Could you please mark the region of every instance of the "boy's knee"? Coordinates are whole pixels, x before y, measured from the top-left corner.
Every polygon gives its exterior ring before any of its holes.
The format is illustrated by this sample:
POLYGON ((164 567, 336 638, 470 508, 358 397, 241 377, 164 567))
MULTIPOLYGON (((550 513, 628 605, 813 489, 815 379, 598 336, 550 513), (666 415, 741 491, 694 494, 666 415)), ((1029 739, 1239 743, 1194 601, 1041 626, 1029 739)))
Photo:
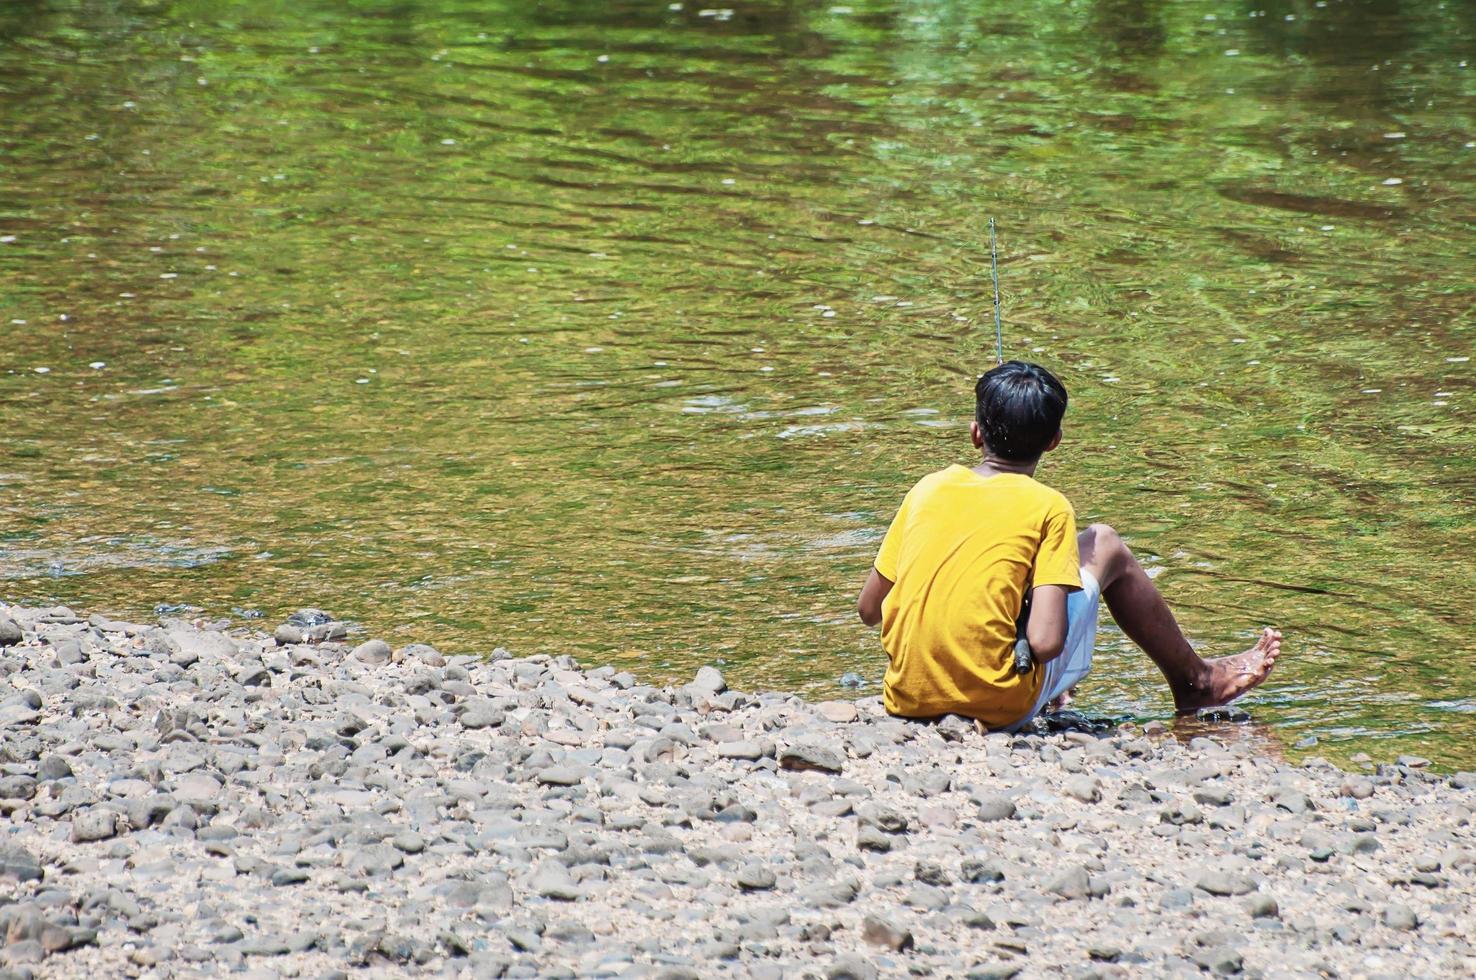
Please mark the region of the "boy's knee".
POLYGON ((1129 554, 1126 544, 1113 527, 1104 523, 1095 523, 1090 525, 1081 533, 1079 541, 1082 565, 1095 565, 1101 568, 1109 567, 1129 554))

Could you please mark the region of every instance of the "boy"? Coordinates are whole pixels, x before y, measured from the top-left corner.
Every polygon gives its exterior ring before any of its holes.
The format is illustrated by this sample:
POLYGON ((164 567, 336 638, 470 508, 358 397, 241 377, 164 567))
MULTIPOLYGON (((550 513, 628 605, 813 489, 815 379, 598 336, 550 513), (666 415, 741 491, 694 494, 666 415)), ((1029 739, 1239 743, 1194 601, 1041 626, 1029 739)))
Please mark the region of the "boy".
POLYGON ((1038 365, 1011 361, 988 372, 976 383, 976 413, 970 429, 974 447, 983 451, 982 463, 970 469, 957 464, 923 478, 909 491, 888 531, 858 600, 858 614, 867 625, 882 625, 882 641, 891 661, 883 683, 887 712, 903 717, 930 718, 952 713, 974 718, 990 728, 1015 731, 1049 705, 1062 706, 1091 666, 1100 596, 1125 634, 1147 653, 1165 676, 1179 712, 1225 704, 1266 680, 1280 651, 1280 632, 1266 628, 1253 648, 1237 656, 1205 661, 1191 648, 1152 581, 1113 529, 1098 523, 1077 534, 1074 511, 1064 496, 1032 479, 1040 457, 1060 444, 1068 393, 1058 380, 1038 365), (1035 664, 1026 674, 1014 671, 1016 622, 1027 594, 1032 602, 1025 632, 1035 664))

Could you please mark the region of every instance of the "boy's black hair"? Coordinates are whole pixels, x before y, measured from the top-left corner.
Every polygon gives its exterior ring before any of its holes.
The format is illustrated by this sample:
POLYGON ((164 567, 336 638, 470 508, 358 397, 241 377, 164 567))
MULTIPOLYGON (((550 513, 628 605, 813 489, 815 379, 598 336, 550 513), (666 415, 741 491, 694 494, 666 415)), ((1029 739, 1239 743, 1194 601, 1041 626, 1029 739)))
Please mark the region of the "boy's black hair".
POLYGON ((976 416, 986 449, 1005 460, 1021 463, 1034 462, 1042 455, 1058 431, 1067 406, 1067 391, 1058 379, 1039 365, 1018 361, 1009 361, 985 373, 976 383, 976 416))

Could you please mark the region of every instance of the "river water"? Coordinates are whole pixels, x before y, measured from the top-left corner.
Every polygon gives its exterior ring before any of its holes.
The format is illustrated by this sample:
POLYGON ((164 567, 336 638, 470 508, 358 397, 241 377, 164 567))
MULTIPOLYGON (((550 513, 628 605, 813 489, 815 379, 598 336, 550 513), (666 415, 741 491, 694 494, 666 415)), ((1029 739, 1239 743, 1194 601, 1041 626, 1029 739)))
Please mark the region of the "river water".
MULTIPOLYGON (((1065 442, 1038 475, 1129 538, 1206 652, 1241 650, 1264 623, 1286 631, 1287 658, 1249 706, 1271 751, 1330 756, 1420 754, 1444 766, 1476 766, 1476 565, 1471 556, 1476 470, 1472 230, 1476 209, 1476 6, 1408 0, 743 3, 721 8, 662 2, 16 0, 0 9, 0 594, 142 617, 179 605, 245 623, 317 604, 395 642, 426 640, 452 651, 566 652, 666 680, 719 661, 734 682, 836 696, 843 672, 858 671, 875 694, 885 656, 853 614, 854 595, 900 495, 926 471, 967 459, 971 380, 993 360, 986 217, 999 220, 1007 352, 1051 366, 1072 391, 1065 442)), ((1170 713, 1152 668, 1108 624, 1082 708, 1143 719, 1170 713)))

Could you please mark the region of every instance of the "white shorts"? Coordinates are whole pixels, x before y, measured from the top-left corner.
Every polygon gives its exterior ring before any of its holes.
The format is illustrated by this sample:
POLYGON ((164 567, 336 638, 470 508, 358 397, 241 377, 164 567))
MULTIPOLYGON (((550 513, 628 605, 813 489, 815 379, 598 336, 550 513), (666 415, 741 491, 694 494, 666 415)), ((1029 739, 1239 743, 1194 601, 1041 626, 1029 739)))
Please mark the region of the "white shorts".
POLYGON ((1017 731, 1042 711, 1052 700, 1071 689, 1087 676, 1091 666, 1097 629, 1100 599, 1100 586, 1094 576, 1083 567, 1080 572, 1083 589, 1067 594, 1067 637, 1061 654, 1043 665, 1044 675, 1040 694, 1029 712, 1017 722, 1002 729, 1007 732, 1017 731))

